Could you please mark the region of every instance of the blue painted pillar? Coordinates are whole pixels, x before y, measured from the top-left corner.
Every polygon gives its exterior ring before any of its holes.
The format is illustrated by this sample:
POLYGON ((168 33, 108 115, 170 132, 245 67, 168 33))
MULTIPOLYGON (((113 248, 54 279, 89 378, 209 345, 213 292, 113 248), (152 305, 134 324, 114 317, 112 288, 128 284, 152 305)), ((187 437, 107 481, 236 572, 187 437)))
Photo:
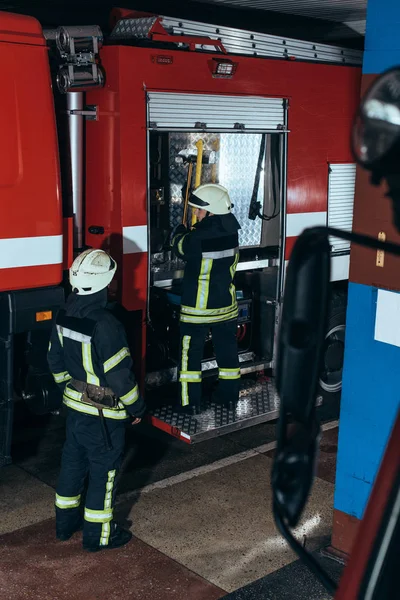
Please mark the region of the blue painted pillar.
MULTIPOLYGON (((400 293, 400 265, 396 268, 390 256, 386 256, 384 268, 376 266, 376 253, 352 247, 350 262, 350 272, 345 355, 339 433, 339 441, 334 508, 332 546, 341 552, 349 553, 356 532, 358 521, 362 518, 400 403, 400 346, 400 293), (382 287, 389 291, 383 294, 378 291, 382 287), (399 332, 398 339, 393 333, 397 328, 399 332), (379 321, 376 331, 377 309, 379 321)), ((368 0, 366 41, 363 68, 363 86, 364 90, 380 73, 389 68, 400 64, 400 0, 368 0)), ((387 238, 400 243, 400 237, 395 231, 391 223, 391 207, 384 195, 384 190, 369 185, 367 174, 359 172, 357 178, 353 230, 377 236, 381 229, 388 233, 387 238)))

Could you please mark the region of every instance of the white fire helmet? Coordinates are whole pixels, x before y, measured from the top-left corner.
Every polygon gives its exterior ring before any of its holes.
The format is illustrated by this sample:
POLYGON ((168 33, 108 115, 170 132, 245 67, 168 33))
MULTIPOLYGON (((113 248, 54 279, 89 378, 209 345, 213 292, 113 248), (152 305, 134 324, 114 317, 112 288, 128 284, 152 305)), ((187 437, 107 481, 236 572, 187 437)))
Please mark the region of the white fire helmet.
POLYGON ((191 206, 196 208, 203 209, 215 215, 224 215, 231 212, 232 205, 229 194, 227 189, 221 185, 217 184, 204 184, 195 189, 192 194, 188 203, 191 206))
POLYGON ((69 270, 69 280, 73 290, 79 295, 89 295, 94 294, 104 289, 111 283, 117 268, 116 262, 105 251, 98 249, 88 249, 77 256, 69 270))

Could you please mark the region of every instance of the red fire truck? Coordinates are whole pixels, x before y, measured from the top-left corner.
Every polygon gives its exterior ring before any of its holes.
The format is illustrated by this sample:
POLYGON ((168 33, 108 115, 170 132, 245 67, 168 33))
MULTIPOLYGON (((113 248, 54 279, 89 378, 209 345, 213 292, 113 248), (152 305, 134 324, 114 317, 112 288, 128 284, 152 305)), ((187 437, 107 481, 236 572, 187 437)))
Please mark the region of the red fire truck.
MULTIPOLYGON (((274 367, 274 348, 287 260, 295 239, 306 226, 325 224, 351 230, 355 175, 349 140, 352 120, 360 96, 361 52, 120 9, 112 11, 110 34, 106 38, 97 27, 61 27, 45 31, 35 18, 0 12, 0 52, 3 86, 0 102, 0 399, 1 462, 9 461, 14 398, 22 397, 37 414, 53 410, 56 393, 45 361, 52 319, 68 291, 66 274, 75 253, 85 247, 100 247, 109 251, 119 264, 112 295, 113 309, 127 327, 138 376, 149 402, 151 423, 189 443, 276 417, 279 402, 271 379, 255 376, 274 367), (206 182, 218 182, 228 187, 240 225, 241 252, 236 277, 239 308, 238 338, 243 387, 238 406, 223 410, 210 404, 204 414, 194 417, 180 415, 169 401, 176 380, 180 287, 184 265, 170 254, 169 233, 184 217, 185 198, 189 189, 206 182)), ((340 392, 349 255, 349 244, 332 238, 333 310, 327 334, 325 361, 321 375, 321 393, 330 394, 340 392)), ((210 337, 206 344, 202 371, 211 381, 217 367, 210 337)))

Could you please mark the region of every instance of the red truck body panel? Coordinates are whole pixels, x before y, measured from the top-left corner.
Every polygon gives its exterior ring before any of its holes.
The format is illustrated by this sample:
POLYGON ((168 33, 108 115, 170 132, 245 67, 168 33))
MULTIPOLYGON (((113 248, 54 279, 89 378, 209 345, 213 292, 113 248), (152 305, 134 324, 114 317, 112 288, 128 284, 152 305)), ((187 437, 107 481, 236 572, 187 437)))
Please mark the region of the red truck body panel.
MULTIPOLYGON (((99 120, 86 122, 86 244, 110 250, 119 263, 118 275, 113 285, 126 309, 145 311, 147 299, 147 130, 146 91, 159 91, 241 95, 288 98, 290 104, 289 115, 287 198, 288 216, 327 212, 328 162, 353 162, 349 142, 352 120, 358 103, 361 73, 361 68, 236 56, 237 69, 233 79, 213 79, 208 62, 214 54, 152 49, 127 46, 105 46, 100 56, 106 75, 106 86, 87 93, 87 103, 97 105, 99 120), (123 239, 127 228, 133 228, 141 240, 138 248, 123 239), (87 232, 89 225, 99 225, 105 228, 105 235, 94 235, 87 232), (173 56, 172 64, 161 64, 154 59, 159 55, 173 56)), ((1 13, 0 52, 4 81, 9 82, 1 96, 0 124, 2 139, 0 150, 0 291, 58 284, 62 280, 63 258, 63 231, 56 126, 47 51, 40 26, 34 18, 1 13)), ((296 234, 288 234, 285 259, 289 257, 296 234)), ((70 264, 70 244, 64 240, 64 265, 70 264)))
POLYGON ((0 156, 0 291, 32 288, 59 284, 62 279, 63 245, 62 230, 62 216, 57 134, 47 48, 39 23, 30 17, 0 13, 0 59, 3 83, 0 99, 0 129, 1 133, 0 156))

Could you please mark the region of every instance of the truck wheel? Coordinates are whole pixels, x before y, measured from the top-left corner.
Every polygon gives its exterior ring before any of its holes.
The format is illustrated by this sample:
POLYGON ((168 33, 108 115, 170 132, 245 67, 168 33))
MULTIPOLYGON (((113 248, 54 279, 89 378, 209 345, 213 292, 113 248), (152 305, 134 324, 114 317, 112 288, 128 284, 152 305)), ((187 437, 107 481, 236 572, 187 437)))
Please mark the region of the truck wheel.
POLYGON ((334 292, 332 299, 330 313, 328 320, 328 324, 322 361, 322 370, 319 382, 319 392, 324 398, 339 399, 341 394, 344 355, 345 330, 346 316, 347 294, 340 292, 334 292))

